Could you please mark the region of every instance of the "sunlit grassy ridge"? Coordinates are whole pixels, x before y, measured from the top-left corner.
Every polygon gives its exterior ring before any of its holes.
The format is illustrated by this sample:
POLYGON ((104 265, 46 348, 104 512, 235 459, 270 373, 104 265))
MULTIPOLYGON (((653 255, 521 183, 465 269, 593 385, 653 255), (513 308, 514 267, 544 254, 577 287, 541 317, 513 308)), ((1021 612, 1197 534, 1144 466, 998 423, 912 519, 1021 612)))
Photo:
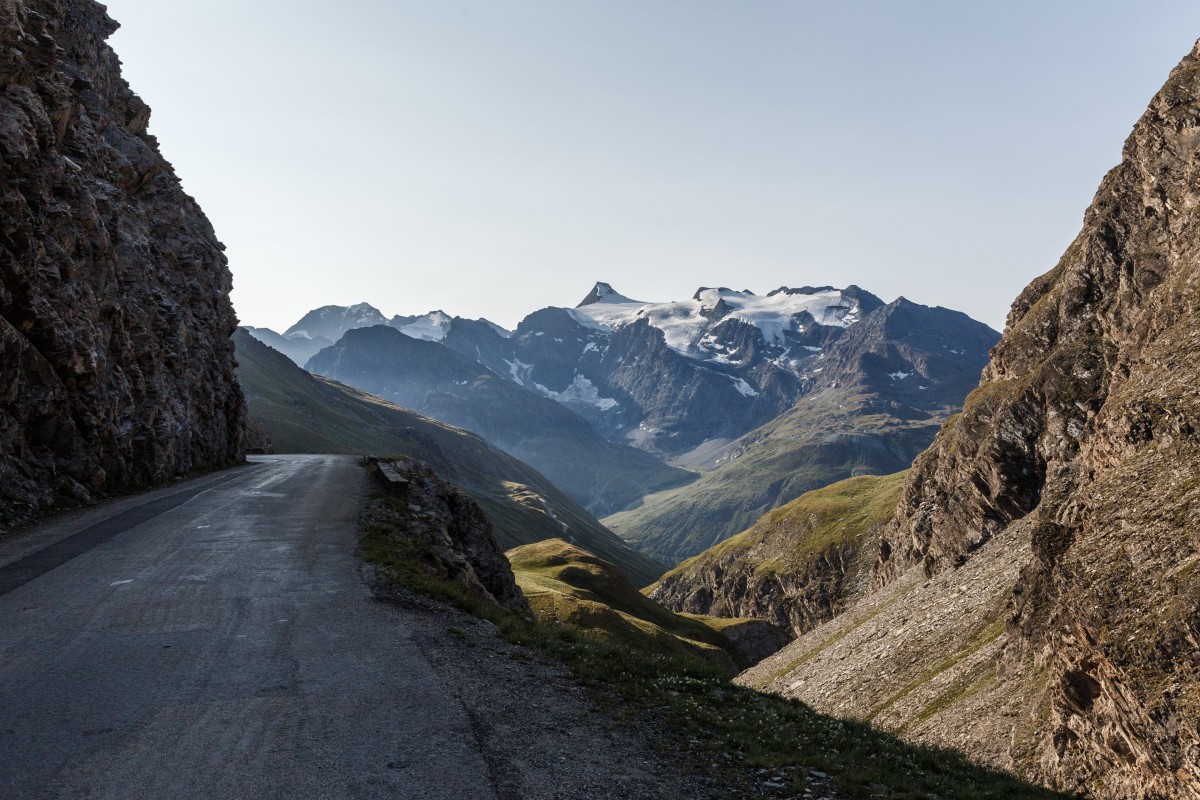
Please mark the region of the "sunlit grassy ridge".
POLYGON ((909 472, 905 471, 887 476, 865 476, 848 479, 811 492, 767 514, 749 529, 716 545, 703 553, 684 562, 664 575, 659 583, 675 578, 683 578, 714 561, 732 556, 744 559, 760 572, 793 573, 801 572, 811 560, 836 548, 861 544, 874 527, 890 519, 901 496, 909 472))
POLYGON ((705 618, 675 614, 641 594, 614 566, 559 538, 515 548, 507 553, 519 586, 539 619, 579 630, 601 641, 630 646, 649 653, 674 654, 696 654, 732 672, 735 662, 726 651, 728 642, 717 629, 747 621, 731 620, 708 624, 705 618))

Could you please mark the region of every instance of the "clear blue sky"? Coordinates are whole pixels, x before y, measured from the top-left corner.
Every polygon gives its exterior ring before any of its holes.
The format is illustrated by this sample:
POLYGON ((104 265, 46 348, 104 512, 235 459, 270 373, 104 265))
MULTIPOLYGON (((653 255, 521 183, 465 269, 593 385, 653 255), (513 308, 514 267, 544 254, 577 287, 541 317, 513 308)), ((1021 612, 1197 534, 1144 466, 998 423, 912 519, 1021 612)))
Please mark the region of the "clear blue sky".
POLYGON ((1102 175, 1119 161, 1121 144, 1155 91, 1200 34, 1200 4, 1183 0, 1025 2, 606 0, 322 0, 111 0, 106 5, 124 28, 112 38, 132 85, 154 108, 151 130, 227 245, 235 280, 234 302, 244 323, 283 329, 315 305, 369 301, 389 315, 441 310, 511 325, 533 309, 578 302, 596 279, 643 300, 681 299, 703 284, 764 292, 781 285, 856 283, 882 296, 955 307, 999 328, 1013 298, 1032 278, 1052 267, 1075 233, 1102 175))

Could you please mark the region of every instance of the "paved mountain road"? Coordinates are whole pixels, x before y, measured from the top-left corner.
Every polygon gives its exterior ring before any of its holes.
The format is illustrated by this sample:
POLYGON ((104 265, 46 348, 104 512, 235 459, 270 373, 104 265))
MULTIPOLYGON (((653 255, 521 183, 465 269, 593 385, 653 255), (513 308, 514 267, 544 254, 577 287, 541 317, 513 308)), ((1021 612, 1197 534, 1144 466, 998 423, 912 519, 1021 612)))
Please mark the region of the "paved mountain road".
POLYGON ((0 542, 0 796, 6 800, 65 799, 129 800, 271 798, 492 798, 498 796, 471 720, 406 628, 402 611, 372 601, 358 574, 353 545, 365 474, 349 456, 261 457, 249 465, 62 518, 0 542))

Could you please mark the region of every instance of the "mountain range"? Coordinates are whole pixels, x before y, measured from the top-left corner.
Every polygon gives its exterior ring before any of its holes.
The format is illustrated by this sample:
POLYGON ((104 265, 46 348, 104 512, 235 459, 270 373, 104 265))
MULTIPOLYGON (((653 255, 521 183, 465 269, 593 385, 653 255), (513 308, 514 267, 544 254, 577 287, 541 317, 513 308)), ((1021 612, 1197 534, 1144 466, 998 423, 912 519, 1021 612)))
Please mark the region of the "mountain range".
POLYGON ((661 561, 673 564, 742 529, 764 513, 808 490, 856 474, 884 474, 907 468, 974 384, 998 333, 960 313, 900 299, 888 304, 857 286, 781 288, 764 295, 721 288, 701 288, 687 301, 651 304, 631 299, 598 282, 576 308, 550 307, 530 314, 511 333, 488 321, 449 317, 440 310, 420 317, 387 317, 369 304, 315 309, 282 334, 254 327, 247 330, 313 371, 476 433, 536 467, 621 534, 661 561))

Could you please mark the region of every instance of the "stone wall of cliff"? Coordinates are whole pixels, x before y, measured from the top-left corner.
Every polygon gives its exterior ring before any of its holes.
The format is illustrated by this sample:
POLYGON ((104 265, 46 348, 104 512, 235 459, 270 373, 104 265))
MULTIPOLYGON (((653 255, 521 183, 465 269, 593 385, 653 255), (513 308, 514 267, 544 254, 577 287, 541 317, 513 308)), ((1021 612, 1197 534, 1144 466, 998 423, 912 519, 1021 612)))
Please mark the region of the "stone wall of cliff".
POLYGON ((492 525, 479 504, 440 477, 427 463, 404 457, 374 460, 373 471, 378 479, 379 491, 370 503, 363 519, 366 533, 362 543, 362 555, 375 569, 371 583, 378 597, 393 599, 397 588, 421 588, 424 578, 452 584, 473 595, 528 617, 533 612, 517 584, 509 561, 495 540, 492 525))
POLYGON ((1200 796, 1200 428, 1200 51, 1193 51, 1173 72, 1125 144, 1122 163, 1107 175, 1086 215, 1082 231, 1053 270, 1037 280, 1018 298, 979 389, 915 465, 895 521, 885 529, 874 575, 876 585, 888 584, 916 565, 931 576, 955 570, 1017 519, 1029 525, 1032 553, 1011 591, 1001 675, 1034 671, 1045 679, 1029 722, 1013 740, 1014 767, 1054 785, 1114 798, 1200 796))
POLYGON ((241 459, 244 406, 235 374, 231 335, 237 323, 230 300, 231 279, 223 249, 202 211, 185 192, 147 129, 150 111, 121 78, 119 59, 105 41, 118 28, 100 4, 89 0, 0 0, 0 524, 18 522, 60 502, 79 502, 241 459))

